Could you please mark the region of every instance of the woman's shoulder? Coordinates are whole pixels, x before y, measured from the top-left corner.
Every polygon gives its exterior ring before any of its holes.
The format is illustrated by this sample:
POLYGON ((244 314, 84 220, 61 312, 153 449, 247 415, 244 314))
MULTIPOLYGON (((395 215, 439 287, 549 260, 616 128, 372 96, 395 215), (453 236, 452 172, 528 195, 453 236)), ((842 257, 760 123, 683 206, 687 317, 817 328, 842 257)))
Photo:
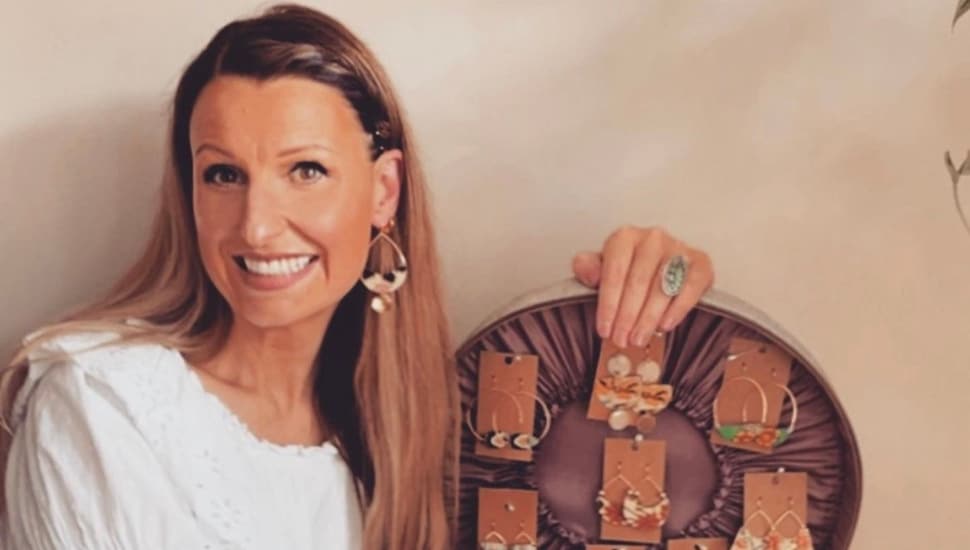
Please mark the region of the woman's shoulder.
POLYGON ((49 336, 38 336, 39 331, 25 337, 25 344, 34 344, 27 356, 27 374, 13 404, 12 424, 16 426, 23 418, 30 404, 39 400, 83 400, 92 393, 115 402, 123 412, 132 413, 171 393, 179 383, 178 351, 158 343, 124 341, 118 332, 107 330, 81 330, 49 336), (32 343, 35 338, 40 338, 40 342, 32 343))

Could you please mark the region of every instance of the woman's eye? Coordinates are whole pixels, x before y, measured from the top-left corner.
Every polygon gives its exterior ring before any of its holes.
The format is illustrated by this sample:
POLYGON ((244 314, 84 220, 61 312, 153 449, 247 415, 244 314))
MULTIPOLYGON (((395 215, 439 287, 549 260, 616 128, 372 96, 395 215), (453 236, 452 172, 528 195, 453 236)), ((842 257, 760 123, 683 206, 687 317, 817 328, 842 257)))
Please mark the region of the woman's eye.
POLYGON ((227 165, 218 164, 208 167, 203 174, 203 180, 208 183, 223 185, 240 182, 241 178, 239 172, 233 168, 227 165))
POLYGON ((316 162, 309 161, 305 161, 297 164, 294 168, 299 178, 303 181, 314 181, 322 177, 327 175, 327 171, 323 166, 316 162))

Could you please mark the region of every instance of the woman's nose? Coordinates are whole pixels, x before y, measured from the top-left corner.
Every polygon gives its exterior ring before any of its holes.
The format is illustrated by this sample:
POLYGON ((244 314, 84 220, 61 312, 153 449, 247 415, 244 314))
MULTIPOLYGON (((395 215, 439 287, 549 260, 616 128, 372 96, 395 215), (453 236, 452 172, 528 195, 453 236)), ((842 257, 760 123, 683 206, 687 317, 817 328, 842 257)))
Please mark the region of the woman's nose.
POLYGON ((273 184, 269 182, 251 182, 246 191, 246 195, 242 226, 243 236, 249 246, 256 248, 264 246, 283 231, 286 226, 284 212, 284 202, 279 192, 273 189, 273 184))

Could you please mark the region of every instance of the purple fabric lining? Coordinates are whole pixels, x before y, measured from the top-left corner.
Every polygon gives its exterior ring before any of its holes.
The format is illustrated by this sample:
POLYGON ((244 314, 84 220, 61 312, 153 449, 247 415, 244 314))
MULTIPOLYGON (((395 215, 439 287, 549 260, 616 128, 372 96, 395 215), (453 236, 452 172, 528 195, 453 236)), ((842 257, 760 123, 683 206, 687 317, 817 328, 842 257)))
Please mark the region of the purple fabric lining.
MULTIPOLYGON (((861 473, 857 446, 848 422, 829 387, 813 368, 795 359, 790 385, 799 402, 799 422, 792 437, 769 456, 714 446, 706 441, 711 425, 711 406, 723 372, 723 358, 731 337, 738 336, 769 341, 790 348, 747 322, 700 306, 669 336, 664 379, 675 386, 675 396, 670 408, 658 417, 658 426, 650 438, 667 440, 668 473, 665 487, 672 501, 672 514, 664 530, 664 539, 684 536, 733 537, 742 523, 743 474, 748 471, 775 471, 778 467, 809 473, 809 524, 817 550, 848 548, 861 498, 861 473)), ((586 542, 596 542, 598 519, 592 497, 600 483, 602 436, 613 435, 603 423, 584 419, 599 347, 594 327, 595 295, 540 304, 509 315, 472 337, 457 353, 462 400, 466 407, 474 399, 479 351, 487 350, 536 354, 541 358, 537 394, 549 404, 554 416, 552 432, 536 451, 534 463, 521 463, 474 456, 474 438, 465 429, 462 436, 459 532, 459 548, 475 548, 478 487, 530 488, 539 490, 539 547, 552 550, 581 549, 586 542)), ((781 421, 786 424, 791 411, 787 403, 781 421)))

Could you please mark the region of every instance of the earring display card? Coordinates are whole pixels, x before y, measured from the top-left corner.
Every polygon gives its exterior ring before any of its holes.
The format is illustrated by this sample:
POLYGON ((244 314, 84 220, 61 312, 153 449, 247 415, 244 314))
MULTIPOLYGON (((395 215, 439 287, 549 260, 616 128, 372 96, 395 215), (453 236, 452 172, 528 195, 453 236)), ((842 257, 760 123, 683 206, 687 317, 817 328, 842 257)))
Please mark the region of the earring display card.
POLYGON ((600 539, 612 541, 637 542, 661 542, 661 526, 669 514, 669 501, 664 490, 666 442, 662 441, 638 441, 626 438, 605 438, 604 443, 603 484, 601 491, 603 500, 598 500, 597 504, 601 519, 600 539))
POLYGON ((537 540, 538 495, 536 491, 513 489, 498 489, 480 488, 478 492, 478 542, 496 542, 505 541, 510 548, 514 544, 535 544, 537 540))
MULTIPOLYGON (((722 383, 716 398, 717 416, 721 425, 758 424, 768 428, 761 437, 773 440, 774 429, 779 426, 782 410, 787 397, 786 389, 790 381, 792 357, 782 349, 769 343, 741 338, 733 338, 730 343, 729 356, 726 361, 722 383)), ((743 438, 728 440, 714 429, 709 436, 712 443, 765 454, 772 453, 774 446, 763 441, 759 444, 757 440, 749 441, 743 438)))
POLYGON ((528 462, 533 458, 532 450, 514 448, 512 440, 516 434, 534 434, 537 403, 535 397, 538 372, 538 356, 482 351, 479 362, 477 399, 475 427, 480 435, 500 431, 508 435, 502 448, 496 448, 486 442, 476 441, 475 454, 480 456, 528 462))
MULTIPOLYGON (((807 519, 807 473, 746 473, 744 480, 744 518, 750 518, 760 509, 771 521, 776 522, 789 511, 796 517, 789 521, 782 522, 777 528, 784 537, 796 537, 798 529, 798 522, 805 523, 807 519)), ((763 528, 759 525, 752 525, 751 528, 757 531, 763 528)), ((771 529, 768 525, 764 530, 771 529)))
POLYGON ((728 550, 727 540, 722 538, 684 538, 682 539, 670 540, 667 544, 667 550, 728 550))
MULTIPOLYGON (((608 339, 601 340, 601 348, 595 374, 593 388, 587 412, 587 418, 595 420, 608 420, 611 410, 603 402, 601 398, 606 388, 615 394, 624 381, 640 381, 644 384, 658 384, 662 375, 666 344, 666 337, 655 334, 643 349, 632 346, 621 348, 608 339), (610 361, 615 358, 613 369, 611 374, 610 361)), ((672 389, 667 386, 666 402, 672 395, 672 389)), ((636 389, 636 384, 625 384, 636 389)))
POLYGON ((646 550, 645 546, 636 545, 614 544, 585 544, 585 550, 646 550))

